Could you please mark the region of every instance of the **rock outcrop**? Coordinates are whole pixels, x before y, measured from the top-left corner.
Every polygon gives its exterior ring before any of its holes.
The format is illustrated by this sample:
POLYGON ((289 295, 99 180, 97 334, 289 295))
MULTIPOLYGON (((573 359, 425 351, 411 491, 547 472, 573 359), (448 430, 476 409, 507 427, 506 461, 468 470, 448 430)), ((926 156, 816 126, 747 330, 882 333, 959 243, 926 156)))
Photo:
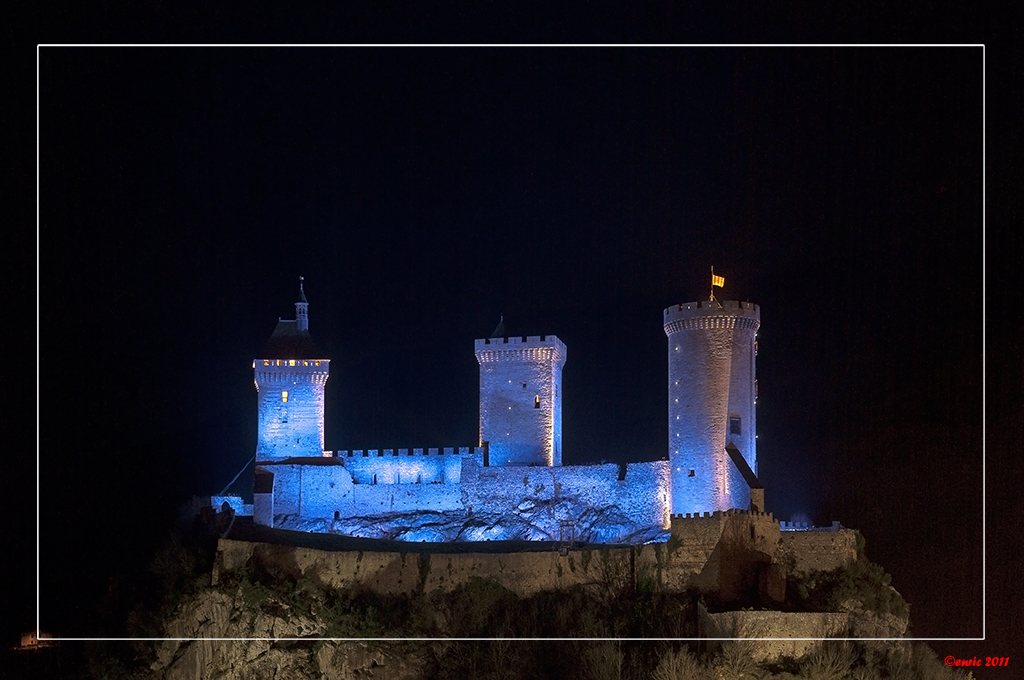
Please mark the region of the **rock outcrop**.
POLYGON ((360 641, 327 641, 312 639, 326 635, 326 625, 292 611, 288 604, 271 599, 258 604, 247 601, 240 590, 234 596, 210 589, 202 592, 187 601, 166 625, 167 638, 156 647, 156 659, 150 667, 156 677, 166 680, 248 680, 254 678, 348 680, 368 677, 373 668, 387 668, 388 678, 421 678, 424 661, 416 651, 401 642, 381 645, 360 641))
POLYGON ((560 540, 558 517, 573 517, 572 537, 577 541, 593 543, 630 543, 635 544, 668 540, 668 530, 638 523, 615 504, 597 507, 574 497, 563 496, 558 498, 526 498, 511 512, 424 511, 385 513, 363 516, 346 517, 336 520, 303 518, 297 515, 277 515, 274 527, 299 531, 414 542, 466 542, 496 540, 516 540, 549 541, 560 540))

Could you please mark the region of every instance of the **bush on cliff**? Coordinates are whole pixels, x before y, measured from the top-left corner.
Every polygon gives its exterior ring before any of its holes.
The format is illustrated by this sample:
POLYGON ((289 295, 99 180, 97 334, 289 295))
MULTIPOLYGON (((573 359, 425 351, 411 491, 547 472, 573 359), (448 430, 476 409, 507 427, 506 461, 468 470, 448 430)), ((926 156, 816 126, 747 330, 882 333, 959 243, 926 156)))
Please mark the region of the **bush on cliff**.
POLYGON ((842 611, 845 604, 852 600, 859 603, 863 609, 881 615, 890 614, 903 619, 909 619, 909 605, 891 585, 891 577, 881 566, 870 561, 865 554, 865 542, 863 536, 857 531, 857 559, 849 565, 824 572, 816 572, 788 578, 787 597, 789 607, 795 611, 832 612, 842 611))

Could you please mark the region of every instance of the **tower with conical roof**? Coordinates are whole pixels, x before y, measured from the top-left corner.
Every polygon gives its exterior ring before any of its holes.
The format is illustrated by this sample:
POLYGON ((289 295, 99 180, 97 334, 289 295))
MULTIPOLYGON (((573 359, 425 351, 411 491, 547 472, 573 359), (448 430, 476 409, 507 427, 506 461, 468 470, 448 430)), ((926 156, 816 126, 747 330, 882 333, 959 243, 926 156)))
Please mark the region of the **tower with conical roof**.
POLYGON ((322 456, 324 445, 324 387, 329 374, 329 362, 316 347, 309 332, 308 305, 304 292, 303 281, 301 276, 299 301, 295 303, 296 317, 293 321, 280 318, 260 357, 254 361, 255 384, 258 392, 258 411, 257 462, 278 461, 294 457, 322 456))
POLYGON ((748 302, 719 301, 712 296, 710 300, 674 305, 664 310, 663 323, 668 340, 669 458, 671 464, 672 514, 747 508, 751 502, 750 488, 757 484, 756 431, 755 414, 756 380, 755 374, 756 334, 760 324, 759 306, 748 302))

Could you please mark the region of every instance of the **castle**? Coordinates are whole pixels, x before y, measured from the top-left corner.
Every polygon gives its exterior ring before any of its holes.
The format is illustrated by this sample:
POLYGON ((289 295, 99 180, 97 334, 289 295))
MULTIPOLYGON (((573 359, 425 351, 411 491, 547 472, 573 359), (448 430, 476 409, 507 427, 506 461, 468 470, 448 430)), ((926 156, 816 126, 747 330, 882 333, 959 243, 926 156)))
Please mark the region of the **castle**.
POLYGON ((599 543, 639 543, 666 540, 673 518, 734 509, 763 512, 763 491, 757 480, 755 362, 760 314, 757 304, 712 299, 665 308, 662 322, 668 339, 669 438, 667 460, 621 464, 562 465, 562 370, 568 354, 565 344, 555 336, 506 337, 501 323, 491 337, 473 342, 479 367, 479 440, 476 446, 332 451, 324 449, 324 390, 331 362, 317 348, 310 335, 308 305, 301 282, 294 320, 279 319, 261 357, 253 362, 259 407, 253 513, 255 523, 270 527, 404 541, 575 540, 599 543))

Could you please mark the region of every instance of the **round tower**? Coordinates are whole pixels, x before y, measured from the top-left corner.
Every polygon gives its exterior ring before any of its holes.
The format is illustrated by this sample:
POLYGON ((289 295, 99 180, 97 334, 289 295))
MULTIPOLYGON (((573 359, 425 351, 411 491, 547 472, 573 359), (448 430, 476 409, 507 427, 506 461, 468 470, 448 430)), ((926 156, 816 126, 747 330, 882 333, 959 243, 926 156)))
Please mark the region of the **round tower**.
POLYGON ((324 387, 329 374, 329 362, 316 347, 308 331, 308 307, 300 279, 300 301, 296 303, 296 320, 280 319, 260 358, 255 360, 253 366, 258 398, 257 462, 266 462, 295 457, 321 457, 324 449, 324 387))
POLYGON ((724 447, 731 443, 736 447, 753 473, 757 473, 755 404, 756 394, 755 358, 756 354, 756 334, 760 324, 759 305, 746 302, 712 300, 675 305, 664 310, 663 321, 668 340, 669 390, 669 456, 671 467, 673 514, 748 508, 750 501, 749 484, 724 447))
POLYGON ((480 442, 488 442, 489 464, 497 466, 518 465, 560 466, 562 458, 562 424, 561 393, 562 371, 566 358, 566 347, 555 335, 521 337, 495 337, 475 340, 475 354, 480 367, 480 442))

